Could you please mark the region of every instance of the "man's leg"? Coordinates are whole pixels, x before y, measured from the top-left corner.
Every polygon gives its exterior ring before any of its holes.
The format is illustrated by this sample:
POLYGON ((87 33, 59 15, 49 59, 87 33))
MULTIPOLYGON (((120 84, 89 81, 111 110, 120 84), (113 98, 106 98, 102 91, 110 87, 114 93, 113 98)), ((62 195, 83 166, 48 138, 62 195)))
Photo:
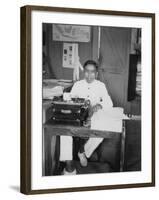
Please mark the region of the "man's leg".
POLYGON ((100 144, 103 140, 105 138, 89 138, 89 140, 85 143, 84 147, 84 151, 87 158, 91 158, 90 157, 95 150, 100 144))
POLYGON ((89 138, 79 138, 79 145, 80 147, 78 152, 78 156, 80 161, 81 166, 86 167, 88 163, 87 160, 86 155, 85 157, 85 153, 84 146, 85 144, 89 138))
POLYGON ((63 175, 73 175, 77 173, 75 168, 74 163, 72 160, 66 160, 65 163, 66 165, 63 172, 63 175))
POLYGON ((91 158, 90 157, 95 150, 100 144, 103 140, 103 138, 89 138, 80 148, 79 153, 78 151, 78 155, 81 165, 84 167, 86 167, 88 163, 87 160, 87 158, 91 158))
POLYGON ((76 174, 76 170, 74 166, 73 159, 72 151, 73 147, 72 144, 73 146, 73 140, 71 136, 61 136, 60 139, 60 161, 64 161, 66 165, 63 172, 64 175, 75 174, 76 174))

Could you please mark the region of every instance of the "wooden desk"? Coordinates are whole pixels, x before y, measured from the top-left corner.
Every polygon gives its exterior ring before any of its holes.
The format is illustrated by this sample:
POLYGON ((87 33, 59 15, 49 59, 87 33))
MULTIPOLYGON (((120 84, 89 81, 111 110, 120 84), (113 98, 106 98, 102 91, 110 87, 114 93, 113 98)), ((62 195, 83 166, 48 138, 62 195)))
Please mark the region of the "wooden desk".
POLYGON ((119 134, 120 136, 121 147, 120 158, 120 171, 123 171, 124 160, 125 144, 125 121, 123 121, 123 129, 121 133, 106 131, 92 130, 88 128, 84 127, 80 127, 68 125, 58 125, 53 123, 53 120, 48 120, 43 126, 43 175, 51 175, 50 173, 55 167, 55 161, 54 156, 55 158, 56 140, 57 136, 65 135, 69 136, 80 137, 95 137, 110 138, 115 139, 119 138, 119 134))

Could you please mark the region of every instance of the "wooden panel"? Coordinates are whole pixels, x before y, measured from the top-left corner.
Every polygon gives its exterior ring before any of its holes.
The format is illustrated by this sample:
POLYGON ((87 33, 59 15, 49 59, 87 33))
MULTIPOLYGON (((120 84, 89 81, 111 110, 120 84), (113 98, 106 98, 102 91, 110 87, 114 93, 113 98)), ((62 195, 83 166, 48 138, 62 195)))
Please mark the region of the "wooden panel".
POLYGON ((141 169, 141 120, 129 120, 125 122, 126 128, 126 138, 125 155, 125 162, 124 171, 140 171, 141 169))
POLYGON ((105 68, 111 70, 109 71, 117 73, 121 72, 127 68, 127 65, 128 57, 130 49, 130 37, 131 29, 126 28, 108 27, 102 27, 101 30, 101 45, 100 49, 101 63, 101 68, 105 68))
POLYGON ((78 137, 95 137, 110 138, 114 138, 118 137, 119 133, 120 134, 122 133, 107 131, 103 131, 95 130, 88 128, 84 127, 80 127, 68 125, 64 125, 60 124, 59 125, 54 123, 53 120, 49 120, 44 126, 45 135, 47 133, 51 133, 56 136, 57 135, 62 135, 78 137))
POLYGON ((103 69, 103 73, 99 76, 101 76, 101 80, 105 83, 110 96, 111 96, 112 102, 113 100, 113 105, 116 106, 123 106, 124 98, 124 89, 125 79, 123 78, 123 74, 117 74, 108 72, 104 70, 103 69))
POLYGON ((129 73, 128 88, 128 101, 134 100, 136 96, 136 82, 137 66, 138 56, 133 54, 130 55, 129 68, 129 73))
POLYGON ((106 27, 105 27, 101 27, 101 37, 100 58, 100 71, 99 76, 102 81, 105 82, 106 86, 115 106, 120 106, 125 108, 126 109, 128 107, 127 102, 128 77, 129 61, 130 44, 131 38, 131 29, 129 28, 106 27))

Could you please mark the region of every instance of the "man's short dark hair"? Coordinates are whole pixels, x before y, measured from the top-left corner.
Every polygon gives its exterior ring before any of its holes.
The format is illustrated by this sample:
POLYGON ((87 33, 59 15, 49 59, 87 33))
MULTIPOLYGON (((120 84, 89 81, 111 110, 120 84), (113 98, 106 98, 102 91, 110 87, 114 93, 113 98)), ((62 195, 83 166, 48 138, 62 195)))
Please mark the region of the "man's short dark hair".
POLYGON ((83 68, 85 69, 87 65, 93 65, 96 69, 98 72, 98 66, 97 62, 96 62, 93 60, 88 60, 84 63, 83 68))

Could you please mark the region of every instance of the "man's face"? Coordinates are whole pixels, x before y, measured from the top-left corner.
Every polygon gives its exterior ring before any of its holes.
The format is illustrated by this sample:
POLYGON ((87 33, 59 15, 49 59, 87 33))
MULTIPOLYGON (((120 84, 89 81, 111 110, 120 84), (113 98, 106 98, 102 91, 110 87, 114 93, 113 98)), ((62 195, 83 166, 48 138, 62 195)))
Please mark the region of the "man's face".
POLYGON ((95 66, 91 64, 89 64, 85 66, 84 72, 84 76, 85 80, 89 83, 91 83, 97 78, 97 74, 98 74, 95 66))

